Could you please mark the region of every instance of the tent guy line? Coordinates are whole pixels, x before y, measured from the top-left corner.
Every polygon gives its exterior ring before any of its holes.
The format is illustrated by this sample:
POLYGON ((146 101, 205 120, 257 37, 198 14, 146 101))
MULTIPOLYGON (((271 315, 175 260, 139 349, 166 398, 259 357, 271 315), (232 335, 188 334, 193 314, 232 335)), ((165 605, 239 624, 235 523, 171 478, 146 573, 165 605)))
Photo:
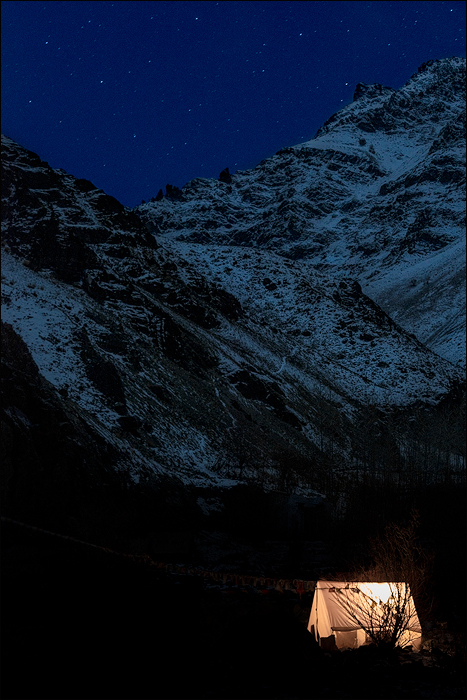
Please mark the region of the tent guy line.
POLYGON ((273 588, 279 592, 288 591, 301 596, 306 593, 314 593, 316 581, 297 579, 275 578, 267 576, 207 570, 199 566, 169 563, 165 562, 155 561, 146 554, 135 555, 116 551, 112 549, 77 539, 73 537, 54 532, 13 519, 5 516, 1 516, 1 522, 23 528, 44 535, 49 536, 111 555, 123 558, 127 561, 139 565, 143 565, 160 569, 164 569, 169 573, 196 576, 212 579, 226 584, 230 581, 231 585, 242 586, 250 586, 254 588, 273 588))

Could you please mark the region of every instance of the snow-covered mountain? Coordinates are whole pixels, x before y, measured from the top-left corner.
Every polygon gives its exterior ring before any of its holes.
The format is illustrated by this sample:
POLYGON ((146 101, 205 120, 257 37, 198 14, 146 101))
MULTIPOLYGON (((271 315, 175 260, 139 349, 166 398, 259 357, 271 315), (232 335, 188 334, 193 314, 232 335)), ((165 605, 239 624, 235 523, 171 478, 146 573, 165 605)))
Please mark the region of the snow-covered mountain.
POLYGON ((452 58, 426 66, 398 92, 378 86, 358 86, 355 101, 328 121, 313 141, 280 152, 254 169, 216 180, 194 179, 180 191, 169 187, 167 195, 130 211, 90 183, 54 168, 7 137, 2 137, 3 167, 2 216, 2 314, 8 346, 5 374, 16 379, 2 414, 11 438, 7 450, 11 461, 18 436, 33 435, 38 422, 24 397, 31 387, 54 397, 67 439, 83 445, 98 439, 111 468, 137 483, 168 475, 188 485, 204 487, 232 485, 247 478, 265 486, 309 493, 317 484, 316 473, 332 460, 342 468, 368 458, 368 431, 373 432, 375 461, 401 447, 396 433, 383 429, 385 415, 407 415, 418 405, 434 411, 463 381, 459 335, 463 275, 459 251, 465 243, 461 221, 462 154, 459 136, 462 108, 460 76, 466 62, 452 58), (25 375, 20 365, 27 356, 26 366, 37 366, 42 384, 25 375))
MULTIPOLYGON (((183 256, 188 249, 192 264, 199 257, 202 271, 206 266, 202 247, 195 255, 193 244, 267 249, 289 259, 300 261, 300 270, 320 271, 335 280, 348 276, 359 282, 364 292, 384 309, 394 320, 437 353, 451 361, 465 363, 465 59, 454 58, 425 63, 400 91, 378 85, 357 85, 353 102, 331 117, 311 141, 282 150, 253 169, 215 180, 195 178, 177 192, 170 188, 166 197, 142 205, 135 210, 161 240, 169 240, 183 256)), ((241 266, 243 257, 239 253, 237 266, 241 266)))

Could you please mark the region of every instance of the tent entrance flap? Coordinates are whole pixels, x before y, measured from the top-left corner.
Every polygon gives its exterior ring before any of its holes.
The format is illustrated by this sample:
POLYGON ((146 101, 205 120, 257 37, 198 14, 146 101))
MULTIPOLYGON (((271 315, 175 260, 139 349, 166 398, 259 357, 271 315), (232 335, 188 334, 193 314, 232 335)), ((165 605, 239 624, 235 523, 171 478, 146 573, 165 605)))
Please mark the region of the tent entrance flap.
POLYGON ((337 627, 331 626, 331 630, 334 632, 349 632, 356 631, 361 628, 359 626, 347 627, 337 627))
POLYGON ((365 632, 360 629, 352 631, 336 631, 334 636, 337 649, 357 648, 366 644, 370 640, 368 640, 365 632))

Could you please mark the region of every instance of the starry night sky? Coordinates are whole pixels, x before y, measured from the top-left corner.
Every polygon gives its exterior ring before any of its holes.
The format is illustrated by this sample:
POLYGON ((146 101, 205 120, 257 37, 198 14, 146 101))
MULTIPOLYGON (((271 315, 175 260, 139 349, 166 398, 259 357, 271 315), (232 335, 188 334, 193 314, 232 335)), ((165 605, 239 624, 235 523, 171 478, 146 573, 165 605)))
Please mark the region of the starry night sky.
POLYGON ((21 2, 2 2, 2 131, 52 165, 89 180, 130 207, 154 196, 169 183, 180 187, 194 177, 216 177, 227 165, 231 171, 249 168, 286 146, 309 140, 329 116, 350 102, 357 82, 378 83, 399 89, 425 60, 465 55, 465 2, 438 2, 278 1, 102 2, 21 2))

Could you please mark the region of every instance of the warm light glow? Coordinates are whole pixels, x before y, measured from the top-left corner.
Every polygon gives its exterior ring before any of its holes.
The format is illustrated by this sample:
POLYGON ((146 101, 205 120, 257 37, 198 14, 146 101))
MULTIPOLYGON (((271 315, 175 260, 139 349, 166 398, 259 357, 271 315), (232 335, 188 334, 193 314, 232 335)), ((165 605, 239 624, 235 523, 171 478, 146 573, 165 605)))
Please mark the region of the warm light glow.
MULTIPOLYGON (((397 588, 396 584, 384 583, 360 583, 358 585, 361 591, 368 596, 377 602, 381 601, 382 603, 386 603, 393 594, 396 593, 397 588)), ((399 587, 405 585, 399 583, 399 587)))

